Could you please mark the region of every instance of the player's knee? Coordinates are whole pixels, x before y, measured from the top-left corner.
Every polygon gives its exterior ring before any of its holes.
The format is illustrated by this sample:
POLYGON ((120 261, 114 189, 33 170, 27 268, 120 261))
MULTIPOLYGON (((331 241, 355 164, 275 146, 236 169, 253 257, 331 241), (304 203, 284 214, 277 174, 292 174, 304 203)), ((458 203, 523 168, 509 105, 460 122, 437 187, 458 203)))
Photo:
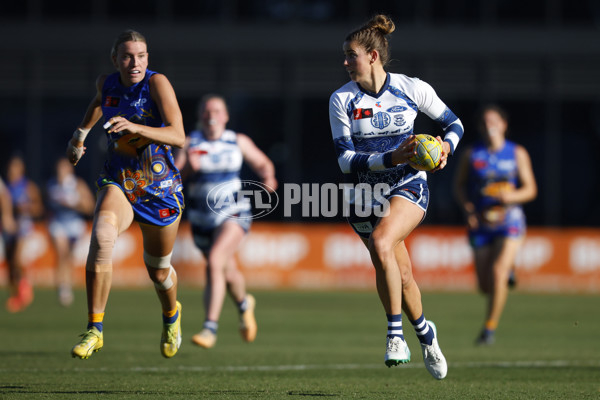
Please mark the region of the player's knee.
POLYGON ((106 272, 112 268, 112 253, 118 233, 116 217, 112 212, 101 212, 98 216, 91 235, 89 260, 85 269, 97 272, 106 272))
POLYGON ((221 256, 214 253, 210 254, 207 260, 207 271, 214 274, 217 273, 224 273, 226 262, 224 258, 221 256))
POLYGON ((368 248, 371 258, 375 264, 382 264, 386 266, 388 259, 395 257, 392 243, 384 237, 381 237, 372 235, 368 243, 368 248))
POLYGON ((153 256, 144 251, 143 258, 150 276, 154 283, 155 287, 159 290, 166 291, 172 288, 175 284, 176 272, 171 264, 171 253, 165 256, 153 256))

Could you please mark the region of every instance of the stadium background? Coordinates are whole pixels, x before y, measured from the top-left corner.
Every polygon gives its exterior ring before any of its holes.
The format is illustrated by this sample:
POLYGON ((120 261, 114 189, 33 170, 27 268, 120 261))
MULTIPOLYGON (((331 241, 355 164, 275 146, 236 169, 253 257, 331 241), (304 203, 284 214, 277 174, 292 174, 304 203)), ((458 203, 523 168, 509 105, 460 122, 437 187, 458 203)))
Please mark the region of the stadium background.
MULTIPOLYGON (((26 158, 29 176, 42 186, 94 93, 95 76, 113 69, 108 55, 114 38, 122 29, 133 28, 143 33, 149 41, 150 68, 165 73, 177 92, 187 132, 195 125, 197 100, 205 93, 216 92, 228 97, 231 116, 230 128, 249 134, 276 164, 279 183, 338 183, 340 176, 331 141, 328 118, 328 96, 349 79, 343 68, 341 45, 346 33, 378 11, 391 15, 397 27, 391 39, 392 61, 389 70, 426 80, 463 121, 466 132, 462 146, 477 138, 475 118, 479 106, 492 101, 504 106, 511 116, 511 136, 529 150, 539 187, 539 198, 524 207, 530 226, 559 234, 563 228, 586 228, 587 250, 593 260, 586 270, 588 281, 597 283, 600 272, 600 234, 595 229, 600 222, 600 206, 597 201, 599 182, 595 152, 600 140, 600 126, 596 112, 600 98, 600 48, 596 44, 599 37, 600 4, 592 0, 454 0, 386 1, 339 0, 285 1, 269 0, 159 1, 134 2, 93 0, 88 2, 31 0, 0 5, 0 49, 4 55, 0 68, 0 156, 3 161, 16 150, 26 158)), ((455 162, 441 173, 430 176, 432 199, 424 228, 450 227, 458 238, 462 215, 450 194, 455 162)), ((78 167, 78 173, 92 184, 103 162, 104 136, 97 125, 88 141, 89 152, 78 167)), ((302 218, 298 211, 285 220, 279 209, 264 219, 268 222, 327 224, 343 223, 342 218, 302 218)), ((423 117, 417 120, 416 132, 436 132, 436 127, 423 117)))

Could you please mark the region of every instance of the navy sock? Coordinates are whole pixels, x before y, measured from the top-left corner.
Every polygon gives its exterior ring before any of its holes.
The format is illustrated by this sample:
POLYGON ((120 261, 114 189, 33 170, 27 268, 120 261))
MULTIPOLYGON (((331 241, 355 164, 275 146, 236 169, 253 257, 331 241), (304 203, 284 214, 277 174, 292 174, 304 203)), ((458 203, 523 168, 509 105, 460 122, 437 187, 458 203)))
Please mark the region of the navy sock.
POLYGON ((87 328, 88 330, 94 327, 100 332, 102 332, 103 328, 103 322, 88 322, 87 328))
POLYGON ((238 307, 239 313, 244 313, 247 309, 248 306, 247 301, 245 296, 244 299, 240 302, 237 303, 238 307))
POLYGON ((163 312, 163 323, 168 324, 174 323, 177 319, 179 314, 179 310, 177 310, 177 312, 171 317, 165 316, 163 312))
POLYGON ((415 331, 420 342, 429 345, 431 345, 434 338, 434 332, 427 322, 423 314, 416 320, 411 322, 414 327, 415 331))
POLYGON ((388 322, 388 326, 387 337, 400 337, 403 341, 404 339, 402 325, 402 314, 386 314, 388 322))

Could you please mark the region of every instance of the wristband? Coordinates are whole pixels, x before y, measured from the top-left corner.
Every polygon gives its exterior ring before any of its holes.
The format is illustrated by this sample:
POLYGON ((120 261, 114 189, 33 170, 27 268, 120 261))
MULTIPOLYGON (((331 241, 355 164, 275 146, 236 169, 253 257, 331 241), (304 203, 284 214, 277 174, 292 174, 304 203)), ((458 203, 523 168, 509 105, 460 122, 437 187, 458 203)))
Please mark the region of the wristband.
POLYGON ((84 142, 84 141, 88 134, 90 130, 91 129, 82 128, 78 128, 74 131, 73 136, 73 138, 77 140, 76 141, 80 142, 84 142))

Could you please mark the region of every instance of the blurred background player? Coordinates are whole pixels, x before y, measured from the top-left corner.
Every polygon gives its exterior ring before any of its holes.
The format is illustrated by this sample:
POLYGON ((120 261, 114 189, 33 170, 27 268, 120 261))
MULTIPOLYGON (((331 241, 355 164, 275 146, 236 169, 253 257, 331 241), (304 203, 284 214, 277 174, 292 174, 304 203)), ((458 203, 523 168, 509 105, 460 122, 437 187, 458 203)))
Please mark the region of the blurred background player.
POLYGON ((7 185, 10 193, 16 228, 12 233, 6 232, 4 236, 6 252, 6 259, 9 270, 9 282, 11 294, 6 303, 6 307, 9 312, 19 312, 27 308, 33 300, 33 288, 27 276, 23 263, 23 250, 26 238, 33 232, 35 219, 42 217, 44 210, 41 194, 38 185, 27 178, 25 162, 20 155, 13 155, 9 160, 7 166, 7 185))
POLYGON ((49 214, 48 229, 57 257, 57 268, 56 275, 59 303, 64 306, 69 306, 73 301, 72 278, 73 268, 72 251, 77 240, 85 234, 87 228, 85 217, 92 215, 95 202, 93 194, 84 180, 75 175, 73 165, 64 157, 58 159, 55 165, 55 175, 47 182, 46 193, 46 201, 49 214))
MULTIPOLYGON (((0 226, 3 238, 2 245, 5 245, 7 240, 6 239, 16 234, 17 226, 14 216, 13 210, 12 199, 9 191, 4 181, 0 177, 0 226)), ((4 249, 4 254, 6 254, 6 250, 4 249)), ((10 276, 10 269, 9 271, 9 278, 10 276)))
POLYGON ((226 129, 229 118, 227 106, 224 98, 216 95, 206 95, 199 104, 197 129, 191 132, 186 140, 185 150, 178 153, 177 162, 185 177, 185 186, 187 201, 187 214, 191 224, 194 241, 207 260, 206 275, 206 285, 204 293, 205 320, 201 331, 192 337, 193 343, 204 348, 212 348, 217 341, 218 323, 227 291, 238 307, 240 318, 240 332, 244 341, 253 342, 257 333, 257 325, 254 314, 255 300, 251 294, 247 294, 244 277, 238 268, 234 256, 250 227, 252 215, 250 202, 237 198, 237 192, 241 189, 240 172, 244 161, 258 175, 268 191, 276 190, 275 168, 272 162, 254 143, 248 136, 226 129), (207 197, 214 187, 221 187, 218 198, 207 197), (234 201, 226 201, 224 207, 218 206, 219 201, 226 198, 234 201))
MULTIPOLYGON (((449 154, 453 153, 463 134, 462 122, 440 99, 430 85, 416 78, 386 72, 384 68, 390 59, 387 37, 396 28, 391 19, 384 15, 377 15, 360 28, 350 33, 343 42, 344 66, 352 80, 331 95, 329 109, 330 123, 339 165, 348 181, 370 185, 386 184, 388 188, 384 195, 389 203, 389 213, 379 217, 374 210, 382 203, 374 201, 364 207, 372 207, 370 216, 360 217, 355 213, 349 217, 348 221, 367 247, 376 271, 376 287, 388 321, 385 363, 389 367, 410 361, 410 351, 404 339, 402 324, 402 311, 404 310, 415 329, 420 342, 426 369, 437 379, 443 379, 447 373, 447 364, 439 346, 435 325, 424 316, 420 290, 413 278, 410 258, 404 241, 424 218, 429 202, 429 195, 426 172, 413 169, 407 160, 415 153, 414 122, 419 110, 438 122, 445 133, 444 142, 438 137, 443 149, 440 165, 433 171, 445 168, 449 154)), ((350 204, 351 213, 357 210, 350 204)))
POLYGON ((181 341, 181 305, 177 300, 177 277, 170 261, 183 207, 183 199, 180 173, 174 164, 170 146, 182 147, 185 141, 182 116, 174 90, 165 76, 148 69, 148 53, 146 40, 140 33, 128 30, 118 36, 112 48, 111 57, 117 72, 107 75, 100 75, 96 82, 97 93, 92 100, 80 125, 75 131, 67 147, 68 160, 75 165, 85 152, 84 138, 102 116, 108 142, 108 155, 103 172, 97 182, 98 190, 90 247, 86 267, 86 285, 88 301, 88 326, 80 342, 73 347, 72 356, 84 359, 103 347, 103 319, 112 281, 112 254, 116 238, 131 226, 134 220, 138 222, 143 236, 143 258, 161 304, 163 329, 159 348, 163 356, 169 358, 177 354, 181 341))
POLYGON ((537 194, 537 187, 529 155, 525 148, 513 142, 506 140, 508 125, 508 117, 504 110, 494 104, 484 108, 480 116, 481 141, 477 142, 463 152, 455 178, 455 194, 466 215, 469 240, 474 253, 474 260, 479 288, 487 298, 487 307, 484 326, 476 342, 482 345, 494 344, 494 335, 507 299, 509 277, 525 235, 526 225, 522 204, 534 200, 537 194))

